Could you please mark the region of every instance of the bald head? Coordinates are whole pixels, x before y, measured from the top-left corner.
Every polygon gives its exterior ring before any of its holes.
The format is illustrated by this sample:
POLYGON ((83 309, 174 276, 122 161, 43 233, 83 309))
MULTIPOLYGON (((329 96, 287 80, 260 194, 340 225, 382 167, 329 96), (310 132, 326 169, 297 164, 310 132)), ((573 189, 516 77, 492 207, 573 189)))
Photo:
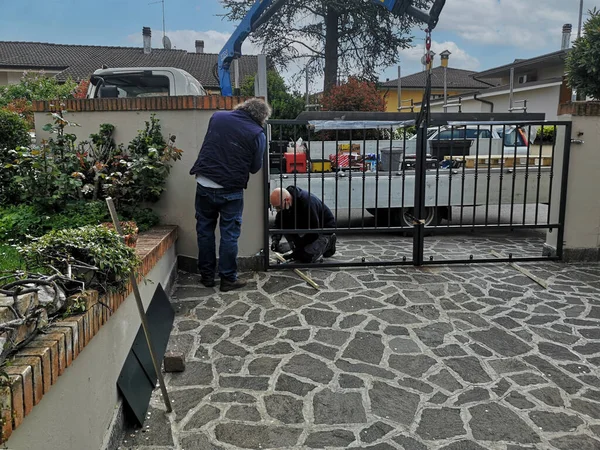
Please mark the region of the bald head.
POLYGON ((280 210, 283 209, 289 209, 292 203, 292 195, 285 189, 281 188, 277 188, 272 191, 270 198, 270 202, 273 208, 280 210))

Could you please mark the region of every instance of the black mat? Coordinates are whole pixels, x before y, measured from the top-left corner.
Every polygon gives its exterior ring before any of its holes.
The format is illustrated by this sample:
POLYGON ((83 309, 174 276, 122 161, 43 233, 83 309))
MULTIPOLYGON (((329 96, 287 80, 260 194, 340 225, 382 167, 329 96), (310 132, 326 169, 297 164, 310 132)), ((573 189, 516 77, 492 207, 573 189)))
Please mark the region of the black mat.
MULTIPOLYGON (((157 383, 157 376, 154 369, 142 327, 140 327, 118 379, 117 385, 124 398, 125 403, 139 425, 143 425, 152 393, 157 383)), ((152 344, 157 360, 161 365, 167 346, 174 320, 175 314, 168 297, 161 285, 159 284, 154 294, 151 302, 146 312, 152 344)))

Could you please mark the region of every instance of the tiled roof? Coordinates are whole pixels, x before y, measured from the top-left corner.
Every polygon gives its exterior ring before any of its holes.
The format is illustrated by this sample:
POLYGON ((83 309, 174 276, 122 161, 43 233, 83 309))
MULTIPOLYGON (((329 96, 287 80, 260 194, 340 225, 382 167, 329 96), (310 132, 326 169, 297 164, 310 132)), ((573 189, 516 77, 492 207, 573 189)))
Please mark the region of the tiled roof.
MULTIPOLYGON (((65 80, 70 77, 75 80, 87 79, 96 70, 105 65, 110 68, 123 67, 174 67, 182 69, 188 72, 197 79, 205 88, 218 89, 219 83, 215 76, 215 70, 218 54, 190 53, 184 50, 152 49, 152 53, 145 55, 141 47, 121 47, 53 44, 49 43, 0 41, 0 68, 5 68, 37 70, 41 69, 61 71, 57 75, 58 80, 65 80)), ((242 56, 239 63, 241 80, 256 73, 258 65, 256 56, 242 56)))
MULTIPOLYGON (((453 68, 447 68, 447 85, 449 89, 465 89, 470 90, 488 88, 495 85, 493 80, 488 80, 488 83, 481 82, 474 79, 472 75, 477 75, 477 72, 453 68)), ((425 86, 427 72, 423 71, 418 73, 406 76, 401 78, 402 88, 412 88, 423 89, 425 86)), ((439 66, 432 70, 432 88, 437 89, 443 89, 444 85, 444 72, 443 67, 439 66)), ((382 87, 396 88, 398 83, 397 79, 382 83, 382 87)))

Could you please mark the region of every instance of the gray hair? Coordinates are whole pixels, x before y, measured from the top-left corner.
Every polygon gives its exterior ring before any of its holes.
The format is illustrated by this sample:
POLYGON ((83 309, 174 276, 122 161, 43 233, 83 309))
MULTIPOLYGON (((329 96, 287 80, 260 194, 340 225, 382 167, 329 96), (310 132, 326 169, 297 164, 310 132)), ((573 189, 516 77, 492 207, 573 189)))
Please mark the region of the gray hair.
POLYGON ((263 100, 259 98, 251 98, 240 104, 235 107, 235 110, 239 110, 244 111, 249 114, 252 118, 254 120, 262 126, 264 126, 266 122, 271 115, 272 111, 271 107, 263 100))

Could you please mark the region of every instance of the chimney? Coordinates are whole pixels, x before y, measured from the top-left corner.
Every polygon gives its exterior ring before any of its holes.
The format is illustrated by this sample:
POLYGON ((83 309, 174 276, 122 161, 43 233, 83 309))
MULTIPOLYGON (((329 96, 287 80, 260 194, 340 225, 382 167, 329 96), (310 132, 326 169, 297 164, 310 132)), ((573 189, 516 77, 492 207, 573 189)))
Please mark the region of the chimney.
POLYGON ((432 51, 430 51, 430 55, 431 57, 430 61, 432 61, 427 65, 426 66, 426 70, 430 70, 432 68, 435 55, 436 55, 436 53, 432 51))
POLYGON ((569 49, 570 45, 572 29, 572 25, 570 24, 566 24, 563 26, 562 39, 562 43, 561 50, 565 50, 569 49))
POLYGON ((196 53, 202 54, 203 52, 204 54, 204 41, 202 40, 197 40, 195 41, 195 45, 196 53))
POLYGON ((451 54, 451 52, 447 50, 445 50, 440 54, 441 58, 441 66, 445 68, 447 68, 449 64, 449 57, 451 54))
POLYGON ((151 52, 151 31, 150 27, 143 27, 142 36, 143 34, 143 48, 144 54, 150 54, 151 52))

